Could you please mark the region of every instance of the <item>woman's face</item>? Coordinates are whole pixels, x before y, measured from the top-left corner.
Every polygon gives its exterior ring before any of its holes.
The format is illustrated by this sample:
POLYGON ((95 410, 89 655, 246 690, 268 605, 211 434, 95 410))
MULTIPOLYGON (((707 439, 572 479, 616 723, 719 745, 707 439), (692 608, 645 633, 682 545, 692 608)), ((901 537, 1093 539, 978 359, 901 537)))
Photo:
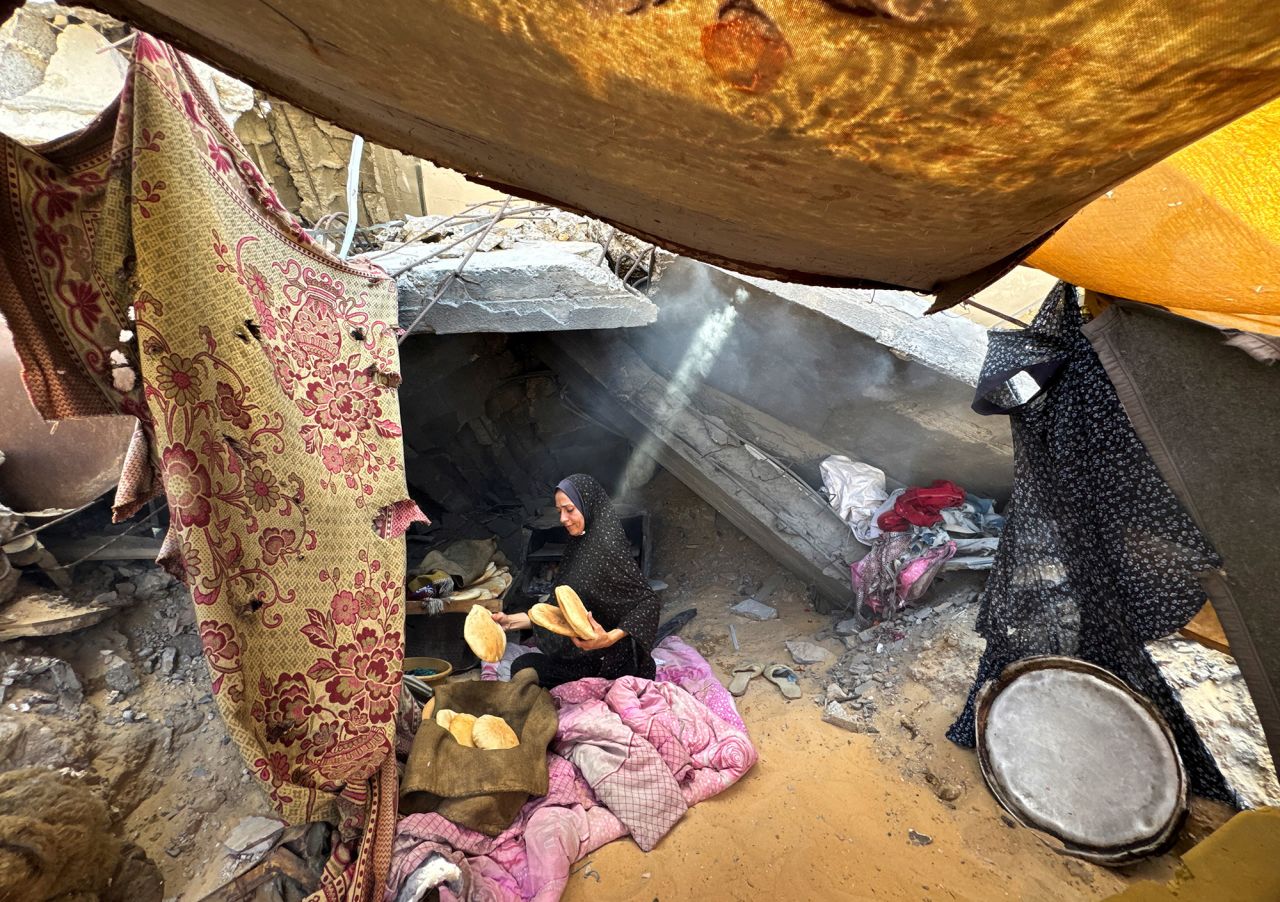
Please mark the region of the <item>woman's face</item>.
POLYGON ((575 537, 580 536, 585 532, 585 519, 581 511, 577 509, 563 491, 557 491, 555 495, 555 503, 559 513, 560 521, 570 535, 575 537))

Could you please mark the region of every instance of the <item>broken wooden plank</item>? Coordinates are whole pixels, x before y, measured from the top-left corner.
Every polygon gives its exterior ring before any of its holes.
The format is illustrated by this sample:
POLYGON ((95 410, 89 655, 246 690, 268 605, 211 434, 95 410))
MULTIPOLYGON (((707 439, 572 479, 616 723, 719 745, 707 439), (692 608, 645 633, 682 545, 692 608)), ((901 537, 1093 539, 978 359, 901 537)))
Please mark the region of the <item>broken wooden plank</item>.
POLYGON ((694 398, 654 370, 619 336, 608 333, 563 332, 538 338, 537 351, 558 373, 587 413, 613 428, 651 456, 796 575, 814 587, 830 607, 842 608, 850 602, 849 566, 866 552, 821 496, 769 456, 730 431, 723 421, 702 409, 694 398))

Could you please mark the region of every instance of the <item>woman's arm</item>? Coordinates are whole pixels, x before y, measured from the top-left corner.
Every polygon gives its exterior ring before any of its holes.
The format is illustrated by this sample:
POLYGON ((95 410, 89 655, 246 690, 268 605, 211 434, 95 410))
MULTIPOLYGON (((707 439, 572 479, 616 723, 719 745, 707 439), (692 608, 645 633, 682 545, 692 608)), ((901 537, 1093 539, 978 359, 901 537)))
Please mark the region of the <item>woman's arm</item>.
POLYGON ((496 612, 490 612, 493 619, 503 630, 510 631, 525 629, 529 629, 533 626, 527 613, 507 614, 496 612))

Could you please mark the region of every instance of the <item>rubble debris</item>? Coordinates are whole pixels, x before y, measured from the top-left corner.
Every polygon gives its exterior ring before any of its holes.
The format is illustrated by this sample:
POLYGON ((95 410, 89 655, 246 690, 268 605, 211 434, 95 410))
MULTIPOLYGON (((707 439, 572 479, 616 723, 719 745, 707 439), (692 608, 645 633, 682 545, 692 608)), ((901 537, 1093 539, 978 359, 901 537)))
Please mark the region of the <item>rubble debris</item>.
POLYGON ((822 716, 822 720, 827 723, 855 733, 875 734, 880 731, 868 720, 864 712, 853 713, 838 701, 828 701, 824 708, 822 716))
POLYGON ((260 816, 250 816, 241 820, 223 840, 223 845, 237 858, 243 860, 257 860, 268 851, 273 843, 284 831, 286 824, 281 820, 260 816))
POLYGON ((778 614, 776 609, 760 602, 753 598, 747 598, 731 607, 730 612, 751 620, 760 621, 767 621, 776 619, 778 614))
MULTIPOLYGON (((461 276, 455 275, 459 261, 441 256, 408 270, 397 278, 401 327, 432 334, 516 332, 623 328, 648 325, 656 320, 658 307, 598 263, 601 248, 594 243, 537 241, 518 244, 507 250, 482 251, 471 256, 461 276)), ((378 257, 377 262, 391 273, 412 263, 431 245, 407 245, 378 257)))
POLYGON ((104 662, 103 679, 108 687, 123 696, 127 696, 139 688, 140 682, 132 664, 114 652, 108 651, 103 654, 104 662))
POLYGON ((821 646, 806 640, 786 640, 785 646, 795 662, 801 665, 817 664, 822 663, 831 657, 831 653, 821 646))
POLYGON ((23 687, 31 692, 22 703, 39 714, 51 714, 74 715, 84 700, 84 692, 80 681, 71 665, 65 661, 47 655, 18 657, 8 666, 0 678, 0 704, 9 699, 13 687, 23 687))
POLYGON ((833 682, 827 685, 825 692, 825 696, 828 700, 841 701, 847 701, 852 697, 839 683, 833 682))
MULTIPOLYGON (((306 825, 285 828, 273 841, 277 843, 263 858, 249 865, 204 898, 201 902, 245 902, 251 900, 303 899, 318 888, 331 843, 332 826, 322 822, 314 822, 306 825)), ((272 822, 283 827, 278 820, 272 822)))
POLYGON ((77 605, 65 596, 55 593, 38 591, 16 598, 0 611, 0 641, 28 637, 48 636, 79 631, 100 622, 110 616, 116 608, 106 605, 77 605))
POLYGON ((835 623, 834 631, 837 636, 844 637, 852 636, 857 634, 863 629, 863 625, 857 618, 849 618, 835 623))

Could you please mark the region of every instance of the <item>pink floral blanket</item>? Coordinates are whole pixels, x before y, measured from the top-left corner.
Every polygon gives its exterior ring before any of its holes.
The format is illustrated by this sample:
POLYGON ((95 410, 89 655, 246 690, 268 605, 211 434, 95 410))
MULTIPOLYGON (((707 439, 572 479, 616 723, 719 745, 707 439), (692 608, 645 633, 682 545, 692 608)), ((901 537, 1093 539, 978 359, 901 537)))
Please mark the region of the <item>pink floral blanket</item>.
POLYGON ((687 808, 731 786, 753 766, 757 757, 730 697, 698 653, 674 637, 654 650, 659 666, 656 682, 632 677, 611 681, 587 678, 552 691, 560 711, 560 727, 548 758, 550 786, 547 796, 529 801, 509 830, 493 838, 462 828, 435 814, 410 814, 399 822, 385 902, 411 902, 427 884, 416 872, 429 862, 454 876, 440 887, 440 900, 556 900, 561 896, 573 863, 610 841, 630 835, 642 849, 649 850, 680 820, 687 808))

